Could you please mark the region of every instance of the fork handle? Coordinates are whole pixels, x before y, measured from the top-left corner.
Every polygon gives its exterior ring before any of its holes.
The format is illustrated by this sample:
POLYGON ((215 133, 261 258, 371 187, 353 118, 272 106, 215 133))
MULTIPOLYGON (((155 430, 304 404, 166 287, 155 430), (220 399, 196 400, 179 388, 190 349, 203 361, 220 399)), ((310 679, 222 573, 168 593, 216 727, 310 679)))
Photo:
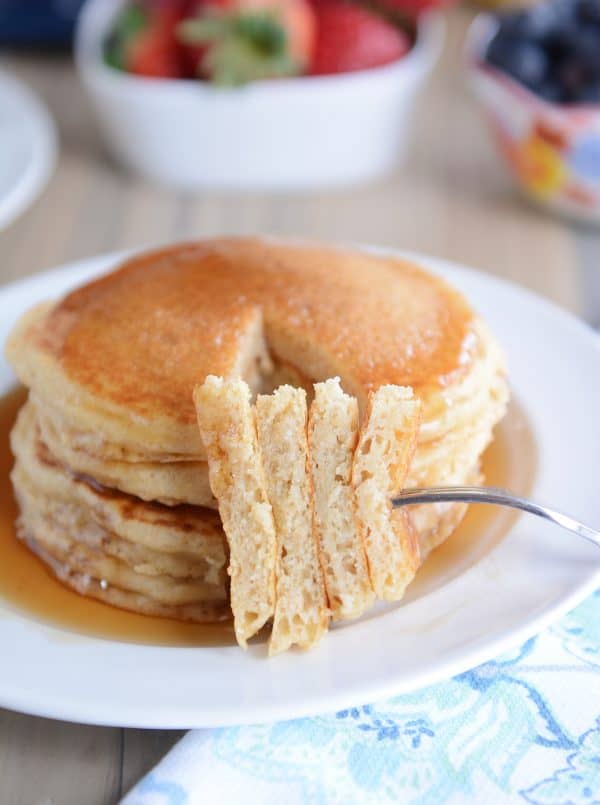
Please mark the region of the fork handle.
POLYGON ((600 547, 600 532, 580 522, 569 516, 525 498, 514 495, 507 490, 491 487, 482 487, 454 486, 453 487, 423 488, 405 490, 392 499, 392 504, 395 508, 407 505, 444 502, 484 503, 512 507, 536 515, 552 522, 578 535, 600 547))

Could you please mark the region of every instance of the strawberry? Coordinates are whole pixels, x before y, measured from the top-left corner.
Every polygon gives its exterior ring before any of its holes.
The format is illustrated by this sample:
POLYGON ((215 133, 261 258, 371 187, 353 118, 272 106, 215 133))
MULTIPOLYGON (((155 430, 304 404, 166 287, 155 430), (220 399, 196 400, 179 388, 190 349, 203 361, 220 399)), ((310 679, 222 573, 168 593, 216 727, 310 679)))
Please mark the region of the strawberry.
POLYGON ((402 58, 410 48, 411 42, 404 30, 388 22, 378 14, 349 0, 312 0, 316 16, 317 34, 310 69, 311 74, 320 75, 350 72, 384 65, 402 58))
MULTIPOLYGON (((202 73, 202 65, 206 55, 206 44, 197 44, 187 41, 179 34, 179 30, 176 30, 175 35, 179 51, 179 58, 183 75, 185 78, 198 78, 202 73)), ((183 17, 184 20, 198 17, 207 6, 207 0, 188 0, 183 17)))
POLYGON ((117 68, 138 75, 150 77, 171 78, 180 77, 182 73, 175 33, 175 29, 182 17, 183 5, 180 0, 173 2, 139 2, 124 7, 106 44, 105 53, 106 62, 117 68))
POLYGON ((314 38, 314 15, 308 0, 206 0, 197 6, 196 15, 182 24, 178 30, 180 39, 184 46, 195 48, 198 73, 218 84, 235 85, 258 79, 299 74, 309 62, 314 38))
POLYGON ((171 36, 166 36, 160 28, 152 28, 129 45, 125 62, 127 71, 137 75, 158 78, 176 78, 181 76, 181 72, 177 49, 171 36))

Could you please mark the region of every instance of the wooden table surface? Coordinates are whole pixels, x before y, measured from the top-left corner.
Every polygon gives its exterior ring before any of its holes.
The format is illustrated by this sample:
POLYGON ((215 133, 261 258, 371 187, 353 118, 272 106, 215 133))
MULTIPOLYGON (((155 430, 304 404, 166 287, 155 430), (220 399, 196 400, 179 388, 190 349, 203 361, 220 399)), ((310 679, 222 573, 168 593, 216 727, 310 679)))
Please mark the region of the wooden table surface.
MULTIPOLYGON (((527 286, 599 326, 600 315, 600 232, 576 227, 534 209, 516 195, 509 178, 496 157, 459 67, 467 11, 451 15, 445 52, 419 107, 414 143, 407 163, 386 180, 356 190, 291 196, 285 195, 204 193, 193 197, 154 187, 119 171, 104 154, 88 105, 68 57, 9 54, 2 61, 44 98, 58 123, 62 150, 55 175, 40 199, 20 219, 0 235, 0 282, 7 282, 76 259, 110 251, 220 233, 269 233, 397 246, 455 260, 527 286)), ((0 805, 95 805, 114 802, 165 753, 182 733, 80 726, 0 711, 0 805)))

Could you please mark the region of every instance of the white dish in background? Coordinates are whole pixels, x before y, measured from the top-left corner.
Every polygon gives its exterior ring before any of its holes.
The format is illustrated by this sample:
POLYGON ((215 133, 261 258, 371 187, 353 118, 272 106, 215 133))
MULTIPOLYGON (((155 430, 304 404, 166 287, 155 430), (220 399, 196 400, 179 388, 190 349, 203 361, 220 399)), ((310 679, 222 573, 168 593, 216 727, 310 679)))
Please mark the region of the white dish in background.
POLYGON ((407 150, 414 98, 423 85, 440 51, 443 34, 442 18, 434 14, 421 23, 417 43, 403 59, 384 67, 333 76, 295 78, 256 82, 238 89, 220 89, 199 81, 155 79, 127 75, 105 65, 102 59, 102 43, 123 0, 88 0, 80 16, 76 36, 76 59, 81 78, 90 95, 108 147, 116 159, 127 168, 151 180, 177 188, 190 190, 204 188, 300 190, 318 187, 344 186, 369 180, 390 171, 407 150))
POLYGON ((55 126, 48 112, 40 100, 22 83, 4 71, 0 71, 0 230, 6 227, 34 201, 49 179, 55 164, 57 147, 55 126))

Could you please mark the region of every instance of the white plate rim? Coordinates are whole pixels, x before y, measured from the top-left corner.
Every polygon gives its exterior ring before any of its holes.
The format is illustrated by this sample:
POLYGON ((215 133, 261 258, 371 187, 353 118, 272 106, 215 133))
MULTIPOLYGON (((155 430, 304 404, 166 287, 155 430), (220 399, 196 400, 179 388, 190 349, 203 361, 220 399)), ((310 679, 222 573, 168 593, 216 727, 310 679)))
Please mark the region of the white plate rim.
MULTIPOLYGON (((365 673, 359 678, 335 666, 341 645, 345 659, 374 641, 368 630, 379 630, 372 620, 333 632, 317 650, 307 655, 290 654, 267 661, 256 648, 244 654, 236 648, 216 649, 179 649, 129 645, 71 635, 2 610, 0 620, 0 639, 18 637, 31 649, 41 650, 54 662, 98 663, 100 656, 124 665, 129 686, 126 696, 114 690, 100 702, 80 690, 65 690, 58 675, 52 686, 35 684, 29 673, 25 682, 12 671, 12 678, 6 679, 6 669, 0 669, 0 706, 32 714, 95 724, 130 727, 178 728, 220 726, 293 718, 327 712, 421 688, 464 671, 495 656, 531 637, 580 602, 600 584, 600 563, 593 547, 577 541, 570 544, 553 528, 520 519, 510 535, 525 533, 524 554, 542 545, 551 573, 563 573, 562 564, 573 565, 574 579, 555 597, 543 602, 526 617, 489 637, 482 636, 467 647, 445 648, 444 658, 406 677, 395 667, 369 675, 365 673), (157 680, 139 684, 137 692, 131 685, 132 671, 153 661, 165 651, 177 660, 177 674, 183 663, 188 670, 201 658, 209 667, 198 667, 198 688, 190 687, 172 698, 174 686, 167 678, 157 701, 157 680), (251 676, 255 688, 224 694, 207 701, 201 691, 229 668, 229 682, 251 676), (314 681, 318 689, 287 698, 276 695, 278 685, 289 691, 290 679, 300 682, 303 675, 314 681), (189 692, 198 696, 196 700, 185 699, 189 692)), ((580 346, 600 366, 600 340, 592 330, 560 308, 519 286, 440 259, 393 250, 364 247, 375 251, 406 256, 443 275, 465 290, 485 287, 494 300, 507 296, 519 308, 553 322, 562 335, 580 346)), ((383 616, 385 623, 382 636, 401 633, 406 641, 406 613, 420 605, 437 615, 450 609, 465 591, 476 591, 486 573, 490 574, 510 539, 506 539, 476 566, 431 595, 383 616), (396 621, 404 621, 404 626, 396 633, 396 621)), ((101 271, 119 259, 114 254, 77 262, 62 268, 0 288, 0 312, 10 306, 12 319, 16 314, 19 301, 59 284, 65 287, 101 271)), ((600 519, 599 503, 574 496, 587 512, 570 512, 600 519)), ((375 659, 385 663, 389 656, 374 644, 375 659)), ((9 375, 0 363, 0 384, 6 387, 9 375)), ((594 420, 592 436, 600 440, 600 429, 594 420)), ((110 684, 124 677, 110 671, 110 684)), ((591 391, 600 398, 600 383, 596 382, 591 391)), ((517 322, 524 313, 511 311, 517 322)), ((444 629, 432 635, 444 639, 444 629)), ((456 614, 450 612, 448 630, 456 614)))
POLYGON ((7 194, 0 195, 0 231, 9 226, 34 202, 48 182, 53 172, 57 155, 57 134, 55 125, 45 105, 25 84, 4 70, 0 70, 0 100, 3 93, 7 93, 11 103, 17 106, 17 111, 26 121, 31 150, 31 157, 18 179, 7 194))

